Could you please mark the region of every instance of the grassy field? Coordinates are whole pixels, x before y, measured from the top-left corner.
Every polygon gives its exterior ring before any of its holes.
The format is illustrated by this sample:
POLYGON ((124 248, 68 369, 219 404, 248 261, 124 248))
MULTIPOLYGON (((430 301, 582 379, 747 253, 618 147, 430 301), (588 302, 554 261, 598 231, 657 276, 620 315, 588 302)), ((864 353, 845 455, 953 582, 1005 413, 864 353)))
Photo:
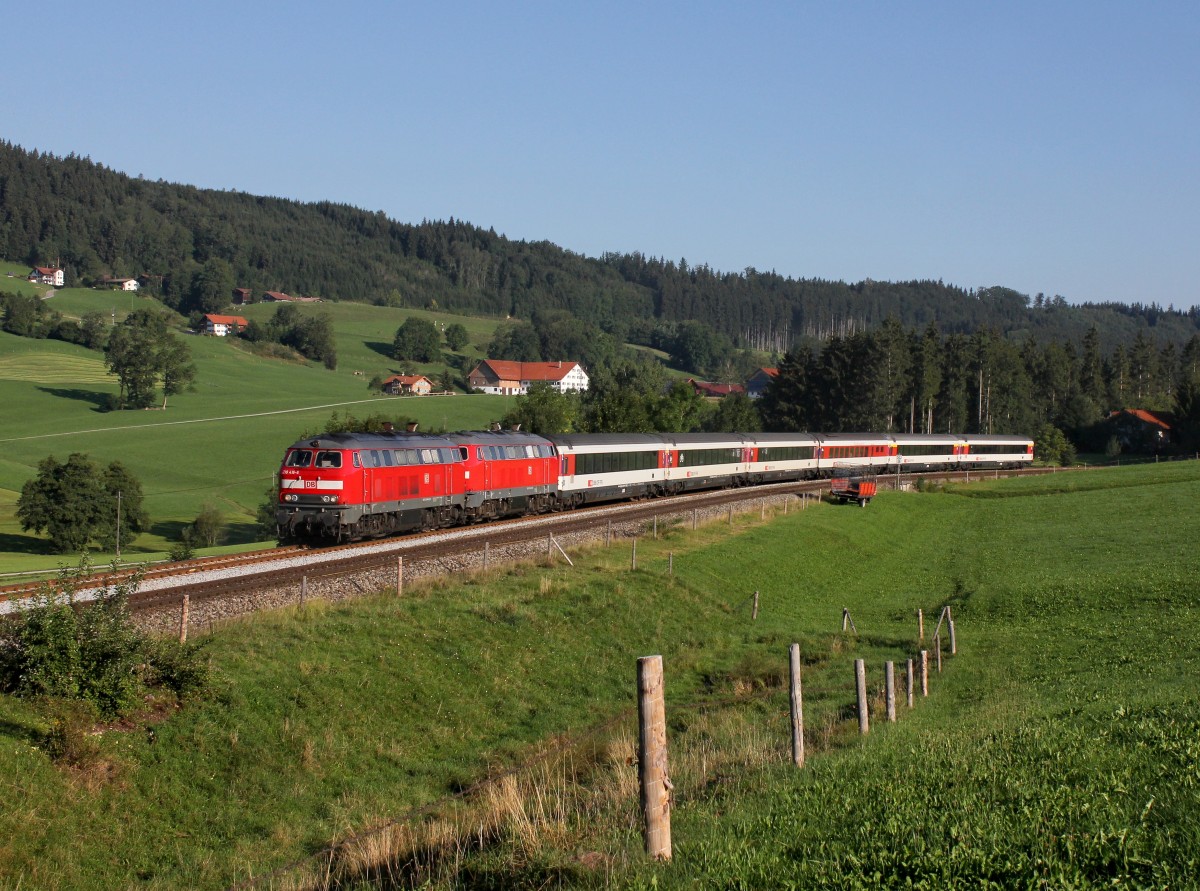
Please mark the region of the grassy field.
MULTIPOLYGON (((300 312, 328 312, 333 316, 340 359, 336 372, 317 365, 258 357, 232 338, 188 337, 198 371, 194 390, 172 398, 166 411, 108 412, 102 410, 117 384, 104 370, 103 354, 56 341, 21 338, 0 332, 0 567, 2 573, 55 567, 61 559, 48 553, 41 538, 22 532, 14 515, 16 497, 43 458, 52 453, 61 460, 74 451, 86 452, 98 461, 123 460, 141 481, 154 528, 123 547, 123 555, 136 559, 162 557, 205 502, 213 502, 228 516, 228 545, 241 546, 261 537, 253 528, 253 518, 284 448, 303 432, 321 428, 334 411, 362 416, 375 412, 415 417, 424 429, 480 429, 503 414, 509 401, 504 397, 458 395, 417 399, 380 396, 367 391, 371 376, 399 372, 399 366, 385 355, 396 329, 410 313, 448 323, 456 317, 352 304, 305 305, 300 312)), ((49 300, 66 315, 81 315, 94 305, 117 306, 117 319, 148 300, 138 294, 63 288, 49 300)), ((486 345, 495 322, 462 318, 472 338, 467 355, 486 345)), ((268 318, 274 308, 260 305, 245 308, 246 316, 268 318)), ((444 366, 433 364, 422 369, 438 375, 444 366)))
POLYGON ((348 887, 392 887, 449 873, 448 887, 1195 887, 1200 880, 1199 570, 1193 557, 1200 464, 1179 464, 976 484, 930 493, 882 494, 867 510, 822 506, 759 523, 758 514, 692 531, 675 527, 639 544, 639 570, 628 571, 628 542, 575 557, 576 566, 531 566, 409 588, 405 596, 285 611, 221 627, 208 641, 221 684, 213 702, 191 705, 159 724, 138 723, 103 735, 105 759, 87 771, 58 768, 42 751, 43 720, 33 705, 0 697, 0 769, 7 806, 0 817, 0 884, 30 888, 217 887, 286 867, 262 887, 292 887, 325 861, 305 859, 329 842, 405 818, 335 858, 348 887), (675 862, 649 865, 641 855, 631 737, 635 659, 652 652, 665 656, 673 793, 675 862), (916 708, 860 740, 852 717, 854 657, 867 659, 876 695, 883 659, 904 659, 916 649, 915 609, 933 617, 945 603, 953 606, 961 649, 916 708), (804 772, 788 767, 786 650, 792 640, 803 646, 810 761, 804 772), (449 796, 567 740, 587 737, 590 745, 452 805, 449 796), (859 634, 839 633, 842 607, 851 609, 859 634), (752 621, 748 600, 761 591, 761 615, 752 621), (614 716, 620 719, 595 737, 584 732, 614 716))

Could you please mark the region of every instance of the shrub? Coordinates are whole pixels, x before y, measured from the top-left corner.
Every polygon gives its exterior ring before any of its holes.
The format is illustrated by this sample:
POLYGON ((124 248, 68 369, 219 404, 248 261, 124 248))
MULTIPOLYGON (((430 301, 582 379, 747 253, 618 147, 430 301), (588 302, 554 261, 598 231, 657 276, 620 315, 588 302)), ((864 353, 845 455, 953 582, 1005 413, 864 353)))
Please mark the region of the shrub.
POLYGON ((175 650, 157 643, 134 626, 127 602, 140 583, 140 571, 122 583, 104 589, 94 601, 79 601, 76 594, 91 568, 85 556, 77 568, 62 569, 56 582, 47 584, 35 604, 7 621, 0 631, 0 687, 23 697, 85 702, 105 719, 121 716, 137 707, 147 687, 166 686, 178 695, 198 693, 207 687, 208 667, 196 646, 175 650))

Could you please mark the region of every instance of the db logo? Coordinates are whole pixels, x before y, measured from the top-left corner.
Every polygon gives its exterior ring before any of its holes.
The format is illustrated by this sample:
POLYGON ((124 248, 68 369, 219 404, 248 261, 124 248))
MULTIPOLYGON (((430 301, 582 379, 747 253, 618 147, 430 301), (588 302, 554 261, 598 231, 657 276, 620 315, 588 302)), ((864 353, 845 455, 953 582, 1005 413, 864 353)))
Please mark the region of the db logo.
POLYGON ((317 489, 317 481, 311 480, 304 480, 304 488, 309 489, 317 489))

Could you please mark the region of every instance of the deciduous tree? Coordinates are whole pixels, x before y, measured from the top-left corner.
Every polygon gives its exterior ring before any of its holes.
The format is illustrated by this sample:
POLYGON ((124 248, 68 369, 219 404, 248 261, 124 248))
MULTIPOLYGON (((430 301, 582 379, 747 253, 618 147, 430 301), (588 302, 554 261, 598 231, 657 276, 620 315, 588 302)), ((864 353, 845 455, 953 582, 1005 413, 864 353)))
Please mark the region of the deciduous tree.
POLYGON ((47 534, 53 550, 59 553, 84 551, 92 540, 109 549, 117 542, 117 499, 120 492, 120 525, 122 542, 128 542, 147 525, 148 519, 142 506, 141 485, 124 466, 115 461, 102 471, 86 454, 73 452, 63 464, 50 455, 39 463, 37 475, 23 486, 17 505, 17 516, 24 530, 47 534))
POLYGON ((397 330, 393 343, 393 357, 399 360, 408 360, 425 363, 436 361, 440 354, 441 337, 435 325, 430 321, 410 316, 397 330))

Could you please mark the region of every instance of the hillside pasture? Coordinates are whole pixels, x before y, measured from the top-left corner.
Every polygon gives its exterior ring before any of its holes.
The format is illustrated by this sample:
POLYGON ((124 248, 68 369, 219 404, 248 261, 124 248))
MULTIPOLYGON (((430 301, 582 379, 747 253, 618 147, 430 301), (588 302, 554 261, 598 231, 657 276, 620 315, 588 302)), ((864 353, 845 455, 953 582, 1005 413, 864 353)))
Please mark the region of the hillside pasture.
POLYGON ((228 516, 230 545, 262 539, 253 527, 255 512, 271 482, 283 449, 305 432, 319 432, 334 412, 362 417, 374 413, 418 419, 422 429, 480 429, 504 413, 504 398, 472 395, 414 398, 390 397, 369 392, 366 378, 310 365, 257 357, 229 339, 187 336, 198 371, 194 390, 171 397, 166 410, 105 412, 108 398, 117 392, 115 379, 104 373, 103 354, 62 342, 20 338, 0 332, 0 488, 7 495, 0 505, 0 571, 16 571, 56 566, 39 537, 21 532, 9 507, 43 458, 52 453, 61 460, 77 450, 100 462, 123 461, 142 482, 153 529, 122 547, 125 556, 161 557, 206 501, 213 501, 228 516))
POLYGON ((1200 567, 1188 558, 1200 521, 1189 507, 1200 494, 1200 464, 1093 472, 1100 482, 1069 494, 1025 481, 980 484, 1007 497, 971 497, 957 490, 880 494, 867 511, 823 505, 760 522, 758 511, 704 527, 663 524, 659 539, 640 539, 638 571, 629 571, 629 541, 576 553, 574 568, 557 561, 408 586, 406 594, 280 611, 220 627, 207 644, 224 686, 216 701, 186 707, 163 723, 101 737, 112 780, 55 767, 43 751, 43 721, 29 704, 0 697, 0 774, 13 778, 10 806, 0 817, 0 871, 25 887, 223 887, 283 868, 261 887, 300 887, 327 864, 309 853, 363 831, 366 841, 343 857, 349 888, 391 888, 386 876, 412 877, 413 857, 437 859, 386 824, 440 833, 448 876, 426 887, 1196 887, 1200 822, 1200 751, 1196 750, 1200 567), (649 864, 641 851, 631 710, 635 659, 655 652, 665 657, 675 861, 649 864), (926 609, 926 634, 944 604, 954 610, 961 651, 895 726, 881 721, 878 687, 883 659, 903 660, 917 649, 915 610, 926 609), (470 810, 458 837, 452 824, 455 794, 528 759, 537 782, 528 800, 502 799, 481 850, 470 810), (802 644, 811 758, 802 772, 788 765, 786 658, 792 641, 802 644), (867 738, 854 732, 852 661, 866 659, 876 713, 867 738), (623 714, 602 736, 549 770, 541 754, 623 714), (842 607, 850 609, 859 633, 839 633, 842 607), (747 605, 754 590, 763 594, 757 619, 747 605), (583 785, 560 798, 564 781, 583 785))

